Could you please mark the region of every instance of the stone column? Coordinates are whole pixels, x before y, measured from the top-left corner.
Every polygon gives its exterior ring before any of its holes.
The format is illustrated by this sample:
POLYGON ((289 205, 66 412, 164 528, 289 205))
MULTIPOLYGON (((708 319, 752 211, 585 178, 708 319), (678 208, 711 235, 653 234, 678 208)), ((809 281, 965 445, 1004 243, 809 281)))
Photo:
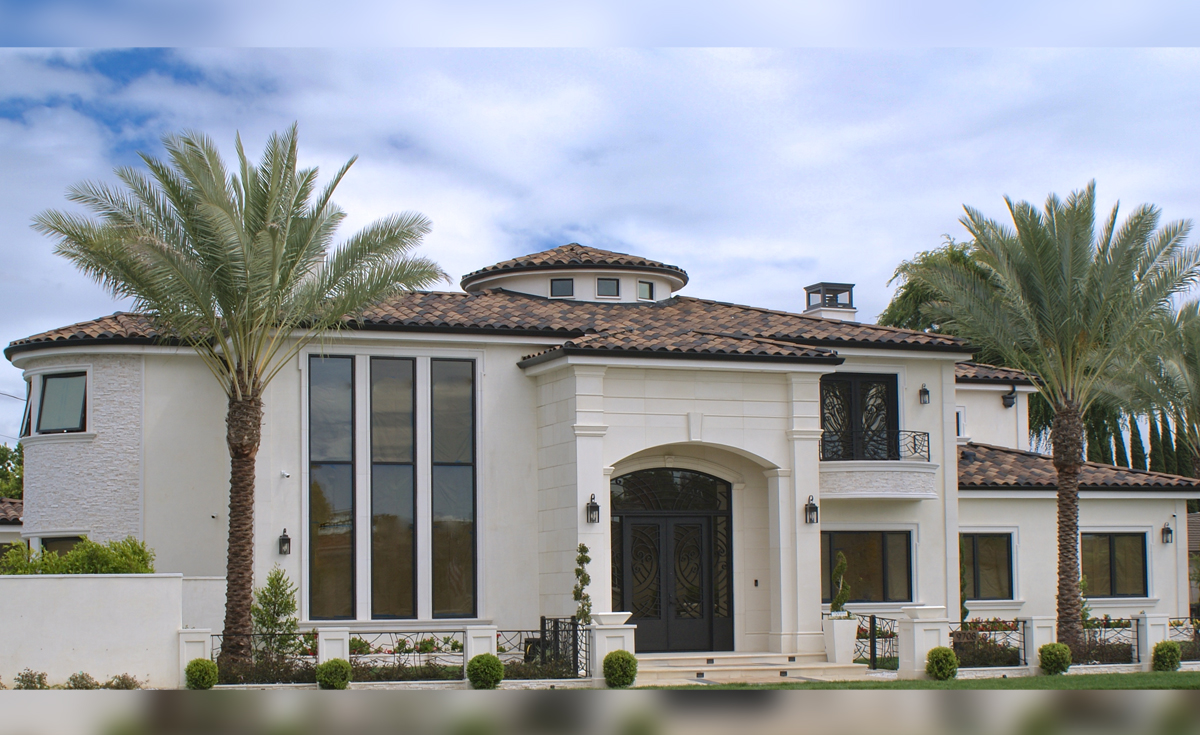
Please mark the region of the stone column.
POLYGON ((1039 671, 1040 664, 1038 650, 1044 645, 1056 642, 1056 618, 1052 616, 1030 616, 1028 617, 1018 617, 1017 621, 1023 625, 1024 631, 1024 653, 1026 664, 1035 672, 1039 671))
POLYGON ((210 660, 212 656, 211 629, 179 629, 179 688, 186 688, 186 667, 193 660, 199 658, 210 660))
POLYGON ((626 624, 612 624, 616 620, 627 619, 628 613, 600 614, 598 621, 587 627, 587 633, 590 637, 589 643, 590 657, 590 676, 594 679, 603 679, 603 661, 605 656, 616 650, 625 650, 635 654, 635 637, 636 625, 626 624))
MULTIPOLYGON (((611 612, 610 494, 604 459, 604 437, 608 428, 604 421, 604 366, 573 366, 575 379, 576 419, 573 429, 576 437, 576 519, 579 543, 587 544, 592 562, 587 566, 591 581, 587 589, 591 598, 593 612, 611 612), (593 498, 600 507, 600 523, 587 523, 587 505, 593 498)), ((573 551, 566 569, 570 571, 575 568, 573 551)))
POLYGON ((466 674, 465 666, 476 656, 487 653, 493 655, 497 654, 497 626, 488 626, 479 625, 464 627, 463 654, 464 678, 466 674))
POLYGON ((764 472, 768 483, 768 541, 770 568, 770 630, 768 638, 769 650, 780 653, 796 653, 796 614, 798 597, 796 568, 794 494, 790 480, 792 470, 776 469, 764 472))
POLYGON ((350 630, 346 628, 323 628, 318 630, 318 663, 323 663, 332 659, 338 658, 350 661, 350 630))
POLYGON ((906 617, 899 620, 897 642, 899 658, 898 677, 902 679, 928 679, 925 669, 928 651, 932 648, 949 645, 949 631, 950 621, 946 617, 946 610, 944 606, 915 606, 901 608, 906 617))

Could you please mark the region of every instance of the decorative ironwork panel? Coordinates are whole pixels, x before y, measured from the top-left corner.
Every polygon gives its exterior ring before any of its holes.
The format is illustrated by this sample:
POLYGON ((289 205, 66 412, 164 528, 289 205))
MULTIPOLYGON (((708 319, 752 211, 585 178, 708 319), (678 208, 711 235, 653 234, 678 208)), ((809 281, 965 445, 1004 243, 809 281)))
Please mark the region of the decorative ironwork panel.
POLYGON ((821 460, 828 461, 855 460, 930 460, 929 434, 925 432, 882 430, 878 432, 846 431, 841 433, 825 430, 820 441, 821 460))
POLYGON ((624 550, 622 520, 619 516, 612 516, 610 527, 611 573, 612 580, 611 584, 612 610, 620 611, 625 609, 624 602, 624 550))
POLYGON ((614 479, 611 484, 612 512, 665 511, 689 511, 729 512, 730 507, 730 484, 708 474, 683 469, 657 468, 634 472, 614 479))
POLYGON ((1137 644, 1139 623, 1137 619, 1119 619, 1105 616, 1101 618, 1091 618, 1084 622, 1084 637, 1081 645, 1068 644, 1072 651, 1072 662, 1079 664, 1114 664, 1137 663, 1139 659, 1137 644))
MULTIPOLYGON (((821 424, 826 436, 850 436, 854 428, 851 423, 851 384, 844 382, 829 381, 821 384, 822 411, 821 424)), ((841 442, 829 443, 828 452, 829 456, 823 456, 822 459, 852 459, 853 447, 847 447, 841 442)))
POLYGON ((725 517, 715 517, 714 522, 714 540, 712 552, 713 584, 713 602, 714 618, 727 618, 732 617, 732 602, 729 523, 729 519, 725 517))
POLYGON ((898 670, 897 628, 899 623, 894 619, 872 615, 855 614, 858 624, 855 646, 854 663, 866 664, 872 669, 898 670))
POLYGON ((674 532, 675 618, 680 619, 702 619, 704 615, 703 610, 703 567, 702 526, 698 524, 675 524, 674 532))
POLYGON ((659 524, 631 524, 630 566, 632 577, 632 618, 661 618, 660 553, 659 524))
POLYGON ((1003 620, 998 618, 987 620, 971 620, 951 625, 950 641, 961 668, 972 668, 1020 666, 1026 665, 1024 650, 1024 625, 1018 620, 1003 620))
POLYGON ((1188 618, 1173 618, 1169 620, 1168 639, 1174 641, 1179 644, 1181 653, 1181 661, 1200 661, 1200 620, 1188 618))

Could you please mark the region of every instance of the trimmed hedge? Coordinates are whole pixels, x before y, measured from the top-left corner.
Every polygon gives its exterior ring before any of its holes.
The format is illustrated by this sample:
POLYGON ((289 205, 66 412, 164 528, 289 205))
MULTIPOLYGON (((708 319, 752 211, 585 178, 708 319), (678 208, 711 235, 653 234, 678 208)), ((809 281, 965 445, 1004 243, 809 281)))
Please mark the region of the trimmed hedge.
POLYGON ((1181 646, 1175 641, 1161 641, 1154 646, 1152 653, 1152 670, 1166 672, 1178 670, 1181 662, 1181 646))
POLYGON ((32 552, 24 544, 13 544, 0 559, 0 574, 11 575, 56 574, 149 574, 154 572, 154 552, 143 543, 132 537, 101 544, 83 538, 72 550, 61 556, 55 551, 32 552))
POLYGON ((1038 651, 1040 668, 1045 675, 1057 675, 1066 673, 1072 662, 1071 650, 1067 644, 1061 643, 1049 643, 1040 647, 1038 651))
POLYGON ((317 666, 315 670, 316 680, 320 689, 345 690, 352 678, 352 667, 349 661, 335 657, 317 666))
POLYGON ((186 685, 189 690, 208 690, 218 683, 219 673, 217 664, 213 661, 203 658, 196 658, 189 662, 185 670, 186 685))
POLYGON ((603 660, 603 673, 607 686, 611 688, 626 688, 633 684, 637 676, 638 662, 634 655, 625 650, 616 650, 607 654, 603 660))
POLYGON ((956 678, 958 667, 958 659, 951 647, 939 646, 928 650, 925 670, 928 676, 937 681, 943 681, 956 678))
POLYGON ((474 689, 495 689, 504 677, 504 666, 498 657, 490 653, 485 653, 474 656, 468 663, 466 669, 467 678, 474 689))

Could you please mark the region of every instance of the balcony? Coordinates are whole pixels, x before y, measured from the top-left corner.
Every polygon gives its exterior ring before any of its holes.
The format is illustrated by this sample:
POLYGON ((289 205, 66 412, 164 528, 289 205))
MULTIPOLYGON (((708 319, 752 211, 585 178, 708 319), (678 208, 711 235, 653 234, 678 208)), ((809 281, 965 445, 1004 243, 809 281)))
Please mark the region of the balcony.
POLYGON ((925 432, 886 430, 846 431, 834 433, 825 432, 820 442, 820 460, 827 461, 930 461, 930 449, 929 434, 925 432))

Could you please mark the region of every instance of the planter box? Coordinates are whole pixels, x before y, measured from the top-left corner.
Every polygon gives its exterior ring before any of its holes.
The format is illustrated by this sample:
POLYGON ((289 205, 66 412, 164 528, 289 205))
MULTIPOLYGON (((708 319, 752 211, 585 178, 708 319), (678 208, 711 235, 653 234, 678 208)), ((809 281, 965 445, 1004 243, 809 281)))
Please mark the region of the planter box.
POLYGON ((846 664, 853 662, 858 628, 858 622, 857 618, 852 617, 848 619, 837 619, 827 618, 823 619, 822 624, 824 635, 826 656, 829 663, 846 664))

